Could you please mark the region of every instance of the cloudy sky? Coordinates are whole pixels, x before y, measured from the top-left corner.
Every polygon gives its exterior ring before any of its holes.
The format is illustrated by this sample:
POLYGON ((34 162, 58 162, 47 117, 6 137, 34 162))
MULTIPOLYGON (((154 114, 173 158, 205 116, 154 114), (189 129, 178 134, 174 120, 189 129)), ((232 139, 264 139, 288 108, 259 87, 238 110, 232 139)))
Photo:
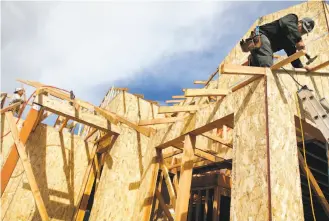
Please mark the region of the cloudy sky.
POLYGON ((74 91, 77 97, 85 99, 98 105, 109 88, 113 85, 117 87, 129 87, 131 92, 144 94, 147 99, 162 101, 171 99, 171 95, 182 94, 181 88, 194 87, 193 80, 206 80, 254 21, 259 17, 288 7, 299 2, 237 2, 231 1, 209 2, 139 2, 133 1, 121 2, 76 2, 1 2, 1 91, 11 92, 14 87, 21 86, 14 80, 19 78, 37 81, 74 91))

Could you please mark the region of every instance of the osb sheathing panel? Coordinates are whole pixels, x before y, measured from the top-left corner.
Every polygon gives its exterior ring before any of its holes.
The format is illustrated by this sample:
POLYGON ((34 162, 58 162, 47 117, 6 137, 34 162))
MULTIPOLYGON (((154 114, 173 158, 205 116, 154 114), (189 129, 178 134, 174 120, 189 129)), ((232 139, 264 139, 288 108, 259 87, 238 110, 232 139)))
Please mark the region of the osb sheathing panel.
MULTIPOLYGON (((53 220, 71 220, 73 215, 74 209, 77 205, 78 199, 77 199, 83 178, 93 146, 93 144, 85 142, 79 137, 66 133, 61 134, 51 127, 40 124, 31 135, 26 145, 26 150, 39 188, 49 216, 53 220)), ((34 221, 41 220, 37 209, 35 205, 33 196, 21 162, 19 161, 5 190, 1 200, 1 219, 10 221, 15 220, 34 221)))
MULTIPOLYGON (((123 124, 120 124, 121 131, 119 136, 112 149, 107 153, 105 163, 102 174, 95 197, 93 208, 92 208, 90 220, 114 220, 118 221, 135 220, 134 211, 144 203, 139 200, 139 194, 143 194, 149 188, 149 184, 140 184, 144 182, 144 175, 150 168, 151 160, 155 157, 155 152, 154 147, 149 146, 149 138, 143 135, 138 133, 133 129, 123 124)), ((153 119, 151 106, 153 106, 155 118, 164 116, 157 116, 158 107, 132 94, 125 92, 126 113, 124 112, 123 99, 123 93, 118 94, 109 104, 106 109, 126 118, 137 124, 139 120, 153 119)))

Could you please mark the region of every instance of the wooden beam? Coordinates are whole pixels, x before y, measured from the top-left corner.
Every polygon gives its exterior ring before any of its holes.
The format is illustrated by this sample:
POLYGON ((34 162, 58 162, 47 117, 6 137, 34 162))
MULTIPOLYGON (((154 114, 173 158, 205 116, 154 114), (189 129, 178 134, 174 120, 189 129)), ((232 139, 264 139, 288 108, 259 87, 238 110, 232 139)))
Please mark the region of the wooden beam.
POLYGON ((167 186, 168 191, 171 203, 171 204, 174 208, 176 204, 176 196, 173 185, 170 178, 168 169, 165 164, 164 161, 161 150, 158 150, 157 153, 160 163, 160 167, 162 171, 164 178, 165 182, 167 186))
POLYGON ((47 221, 50 220, 44 203, 36 181, 35 177, 33 173, 32 167, 28 159, 28 157, 25 151, 25 147, 23 143, 20 139, 19 133, 16 125, 14 121, 14 118, 12 112, 7 112, 6 114, 6 118, 10 128, 11 132, 11 134, 15 143, 16 147, 17 150, 25 171, 26 176, 30 185, 34 199, 38 209, 40 216, 43 221, 47 221))
POLYGON ((169 153, 163 154, 164 159, 166 159, 174 156, 182 153, 182 150, 176 150, 174 151, 173 151, 169 153))
POLYGON ((98 130, 96 128, 92 128, 92 129, 85 138, 84 141, 86 141, 98 130))
POLYGON ((86 169, 82 182, 81 188, 78 195, 77 199, 79 200, 77 204, 77 207, 75 207, 74 216, 72 220, 78 221, 82 221, 83 220, 88 201, 90 194, 91 189, 95 179, 96 175, 94 158, 97 157, 96 152, 98 147, 95 145, 92 150, 90 156, 90 160, 86 169))
POLYGON ((209 132, 207 132, 202 134, 201 135, 210 139, 216 142, 218 142, 222 144, 231 148, 233 148, 232 142, 231 144, 230 142, 226 141, 220 137, 212 134, 209 132))
POLYGON ((216 75, 218 73, 219 69, 217 68, 211 75, 205 84, 206 87, 212 80, 216 75))
POLYGON ((184 150, 182 158, 182 162, 180 179, 179 186, 179 191, 176 203, 176 207, 175 211, 176 215, 175 221, 186 221, 187 219, 189 201, 190 195, 190 191, 192 179, 193 164, 195 145, 196 141, 196 137, 189 134, 185 136, 184 146, 184 150))
POLYGON ((108 145, 104 145, 101 143, 102 141, 99 143, 100 148, 96 151, 99 153, 104 153, 106 152, 113 147, 119 135, 113 135, 109 144, 108 145))
POLYGON ((214 192, 213 209, 213 219, 211 220, 215 221, 218 221, 220 217, 220 205, 221 197, 219 188, 221 188, 217 186, 217 187, 214 188, 214 192))
POLYGON ((144 95, 142 94, 132 94, 140 98, 144 99, 144 95))
POLYGON ((204 212, 204 216, 203 221, 207 221, 208 214, 209 208, 208 204, 209 200, 209 189, 206 189, 205 201, 204 212))
POLYGON ((1 103, 0 108, 2 109, 3 108, 7 97, 7 93, 1 93, 1 103))
POLYGON ((282 60, 271 66, 271 70, 275 70, 279 69, 283 66, 288 64, 294 61, 302 56, 306 54, 307 53, 303 50, 302 50, 300 51, 299 51, 288 57, 282 60))
POLYGON ((34 103, 35 103, 40 105, 49 111, 65 117, 83 124, 102 130, 108 131, 110 130, 115 133, 119 134, 120 129, 116 125, 112 124, 109 123, 107 119, 90 113, 85 111, 77 110, 69 104, 58 101, 54 99, 52 99, 47 96, 40 94, 35 98, 34 103))
POLYGON ((171 214, 166 204, 165 203, 164 199, 162 197, 160 192, 156 189, 155 192, 155 194, 157 198, 159 201, 159 203, 164 212, 167 217, 169 221, 174 221, 174 219, 171 214))
POLYGON ((158 113, 169 113, 182 112, 186 112, 195 111, 199 110, 201 106, 197 105, 190 105, 188 106, 160 106, 158 110, 158 113))
POLYGON ((62 131, 66 126, 69 120, 70 119, 66 118, 65 119, 61 126, 59 130, 59 132, 63 132, 62 131))
POLYGON ((186 89, 185 92, 185 97, 194 97, 211 96, 226 96, 229 92, 229 90, 225 89, 186 89))
POLYGON ((203 85, 207 83, 207 81, 204 81, 196 80, 195 79, 194 84, 202 84, 203 85))
POLYGON ((201 207, 202 203, 201 205, 202 198, 202 194, 201 190, 198 190, 197 193, 196 208, 196 216, 195 220, 200 220, 201 216, 201 207))
POLYGON ((266 68, 264 67, 257 67, 245 66, 230 64, 223 64, 221 67, 221 74, 232 75, 259 75, 263 76, 266 75, 266 68))
POLYGON ((185 100, 166 100, 166 103, 179 103, 185 100))
MULTIPOLYGON (((16 146, 14 143, 11 147, 11 148, 5 163, 4 163, 2 168, 1 171, 1 197, 6 187, 15 168, 18 161, 19 157, 16 146)), ((38 118, 39 112, 36 108, 31 108, 25 120, 20 132, 20 141, 24 144, 26 143, 38 118)))
POLYGON ((138 132, 148 137, 152 136, 151 135, 152 132, 153 134, 156 130, 150 127, 147 127, 139 126, 136 124, 132 122, 125 118, 118 115, 116 115, 117 119, 121 122, 130 127, 134 129, 138 132))
POLYGON ((4 112, 10 111, 16 108, 22 104, 21 102, 17 102, 15 103, 10 105, 0 110, 1 114, 6 113, 4 112))
POLYGON ((159 118, 147 120, 143 120, 139 121, 139 124, 137 125, 142 126, 151 125, 160 124, 173 123, 179 121, 181 121, 185 119, 184 117, 171 117, 169 118, 159 118))
POLYGON ((321 69, 326 67, 329 66, 329 60, 327 61, 322 63, 316 66, 311 68, 310 72, 314 72, 321 69))
POLYGON ((232 86, 230 88, 231 91, 234 92, 253 82, 258 79, 262 77, 262 75, 256 75, 252 76, 247 76, 241 80, 236 83, 232 86))
POLYGON ((302 170, 306 175, 306 177, 308 173, 312 189, 317 193, 315 194, 318 198, 318 202, 319 201, 322 207, 328 218, 329 218, 329 205, 322 191, 312 173, 306 164, 305 165, 304 159, 299 150, 298 153, 299 164, 302 170))
POLYGON ((183 95, 175 95, 171 97, 174 99, 185 99, 187 98, 183 95))

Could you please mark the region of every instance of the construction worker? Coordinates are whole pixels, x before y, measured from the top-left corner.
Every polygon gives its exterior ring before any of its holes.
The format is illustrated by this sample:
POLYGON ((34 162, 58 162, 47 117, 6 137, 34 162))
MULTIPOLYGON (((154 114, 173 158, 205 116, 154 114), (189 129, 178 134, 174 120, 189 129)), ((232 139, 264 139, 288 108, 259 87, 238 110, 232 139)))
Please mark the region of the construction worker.
MULTIPOLYGON (((14 92, 13 96, 9 104, 10 105, 14 104, 18 102, 22 104, 25 100, 24 98, 25 92, 26 91, 22 88, 16 88, 14 92)), ((18 106, 14 109, 13 110, 14 115, 17 116, 19 115, 20 105, 18 106)))
MULTIPOLYGON (((295 50, 301 50, 305 49, 305 44, 302 39, 302 36, 312 31, 316 23, 310 18, 304 18, 299 20, 297 15, 293 14, 289 14, 277 20, 270 23, 259 26, 260 43, 260 47, 250 50, 251 54, 249 58, 250 66, 267 67, 271 67, 273 64, 273 53, 279 51, 283 49, 287 54, 289 56, 297 52, 295 50)), ((307 66, 303 66, 299 58, 291 63, 293 67, 298 68, 304 68, 308 71, 311 69, 307 66)))

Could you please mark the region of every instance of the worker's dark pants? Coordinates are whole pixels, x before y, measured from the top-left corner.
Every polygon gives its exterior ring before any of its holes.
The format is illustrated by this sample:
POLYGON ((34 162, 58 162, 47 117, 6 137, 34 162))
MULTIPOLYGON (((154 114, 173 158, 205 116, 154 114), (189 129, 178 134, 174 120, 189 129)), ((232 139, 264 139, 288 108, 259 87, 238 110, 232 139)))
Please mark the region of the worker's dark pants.
POLYGON ((273 52, 271 46, 271 44, 269 40, 266 36, 262 34, 260 37, 262 43, 260 48, 252 50, 251 53, 251 57, 250 66, 265 67, 271 67, 273 64, 273 52))

